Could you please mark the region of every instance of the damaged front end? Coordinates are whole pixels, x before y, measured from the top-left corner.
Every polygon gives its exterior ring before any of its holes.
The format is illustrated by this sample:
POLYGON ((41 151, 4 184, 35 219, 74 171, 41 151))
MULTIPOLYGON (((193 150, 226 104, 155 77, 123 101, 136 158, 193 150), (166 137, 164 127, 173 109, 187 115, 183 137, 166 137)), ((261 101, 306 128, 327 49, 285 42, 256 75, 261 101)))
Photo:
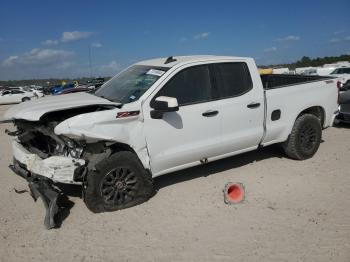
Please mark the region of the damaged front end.
POLYGON ((11 132, 7 131, 8 135, 13 136, 12 147, 14 162, 10 165, 10 169, 18 175, 27 180, 32 196, 35 201, 40 197, 42 200, 46 209, 46 214, 44 224, 47 230, 58 226, 57 216, 62 208, 58 204, 60 197, 65 197, 63 193, 56 184, 58 183, 82 185, 85 177, 88 171, 89 162, 91 162, 91 151, 94 150, 94 155, 105 154, 106 151, 102 142, 92 146, 82 141, 76 141, 64 136, 55 134, 54 129, 58 124, 67 119, 82 112, 91 112, 110 108, 95 107, 67 110, 63 112, 57 112, 46 115, 39 121, 15 120, 13 122, 17 130, 11 132))

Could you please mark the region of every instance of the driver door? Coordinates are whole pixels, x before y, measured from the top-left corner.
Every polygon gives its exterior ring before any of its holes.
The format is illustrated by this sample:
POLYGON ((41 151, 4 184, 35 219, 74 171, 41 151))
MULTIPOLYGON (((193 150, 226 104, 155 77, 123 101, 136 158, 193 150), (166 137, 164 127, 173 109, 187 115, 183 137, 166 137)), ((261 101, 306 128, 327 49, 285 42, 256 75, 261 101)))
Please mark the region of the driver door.
POLYGON ((183 69, 173 73, 172 77, 157 91, 155 95, 149 97, 143 105, 146 141, 150 157, 151 169, 154 176, 199 164, 201 160, 217 155, 220 149, 221 119, 219 112, 219 105, 220 101, 212 101, 212 93, 211 76, 208 65, 199 65, 183 69), (159 96, 177 97, 180 111, 164 113, 162 119, 152 119, 149 113, 152 109, 152 102, 159 96))

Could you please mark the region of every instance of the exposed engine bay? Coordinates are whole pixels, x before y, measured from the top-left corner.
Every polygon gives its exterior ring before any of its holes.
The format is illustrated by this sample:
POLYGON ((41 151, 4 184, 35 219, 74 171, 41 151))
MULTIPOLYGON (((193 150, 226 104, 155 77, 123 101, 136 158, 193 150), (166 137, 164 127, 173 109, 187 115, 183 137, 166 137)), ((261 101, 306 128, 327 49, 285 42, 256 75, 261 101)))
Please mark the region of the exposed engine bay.
MULTIPOLYGON (((61 122, 76 115, 81 114, 105 110, 112 109, 116 107, 95 105, 76 109, 69 109, 64 111, 52 112, 45 115, 38 121, 14 120, 14 124, 17 130, 13 132, 8 132, 9 135, 16 136, 16 140, 22 147, 30 153, 27 157, 31 156, 31 160, 26 160, 32 164, 32 168, 36 167, 33 163, 34 156, 36 156, 50 164, 50 165, 57 173, 62 166, 62 169, 67 168, 67 159, 71 159, 76 167, 72 181, 67 180, 67 178, 61 180, 59 176, 49 178, 56 182, 69 183, 81 183, 83 178, 82 176, 86 174, 88 165, 91 166, 95 162, 94 159, 98 158, 99 154, 106 156, 107 153, 105 141, 101 141, 96 143, 87 143, 84 140, 80 141, 74 140, 64 136, 55 134, 54 129, 61 122), (52 166, 56 161, 60 161, 56 166, 52 166), (51 157, 54 161, 50 162, 51 157), (85 161, 79 161, 80 159, 85 161)), ((19 144, 15 147, 19 148, 19 144)))

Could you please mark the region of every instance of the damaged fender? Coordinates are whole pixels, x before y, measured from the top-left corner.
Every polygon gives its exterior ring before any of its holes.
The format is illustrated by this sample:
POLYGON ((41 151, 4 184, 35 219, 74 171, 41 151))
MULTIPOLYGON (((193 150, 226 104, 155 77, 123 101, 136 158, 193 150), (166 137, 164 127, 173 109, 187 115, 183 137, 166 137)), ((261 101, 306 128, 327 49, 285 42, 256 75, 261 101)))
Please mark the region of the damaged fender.
POLYGON ((130 146, 136 153, 143 165, 145 169, 150 169, 150 161, 144 134, 143 135, 144 129, 142 114, 134 115, 129 117, 121 118, 117 117, 118 112, 130 111, 134 111, 139 109, 138 105, 127 104, 121 109, 116 109, 77 115, 66 120, 60 123, 55 127, 54 131, 56 135, 63 135, 75 140, 85 141, 87 143, 92 143, 102 141, 106 141, 111 145, 114 143, 122 143, 130 146))

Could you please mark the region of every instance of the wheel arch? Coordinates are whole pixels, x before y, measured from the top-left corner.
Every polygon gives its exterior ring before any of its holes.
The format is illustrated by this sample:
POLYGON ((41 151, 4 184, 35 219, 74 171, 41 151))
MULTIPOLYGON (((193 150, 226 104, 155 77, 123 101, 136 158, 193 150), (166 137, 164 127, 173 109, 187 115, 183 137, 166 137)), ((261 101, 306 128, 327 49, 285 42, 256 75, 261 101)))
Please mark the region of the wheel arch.
POLYGON ((325 111, 323 107, 321 106, 314 106, 307 108, 300 112, 296 118, 295 118, 294 122, 301 116, 305 114, 311 114, 316 116, 320 121, 322 127, 324 127, 326 115, 325 116, 325 111))
POLYGON ((23 97, 21 100, 22 102, 31 100, 31 98, 27 96, 23 97))
POLYGON ((150 172, 150 161, 148 153, 147 147, 142 148, 137 150, 133 147, 128 144, 120 142, 116 142, 108 146, 111 150, 111 154, 114 154, 123 151, 127 151, 132 153, 135 154, 138 159, 145 169, 150 172))

